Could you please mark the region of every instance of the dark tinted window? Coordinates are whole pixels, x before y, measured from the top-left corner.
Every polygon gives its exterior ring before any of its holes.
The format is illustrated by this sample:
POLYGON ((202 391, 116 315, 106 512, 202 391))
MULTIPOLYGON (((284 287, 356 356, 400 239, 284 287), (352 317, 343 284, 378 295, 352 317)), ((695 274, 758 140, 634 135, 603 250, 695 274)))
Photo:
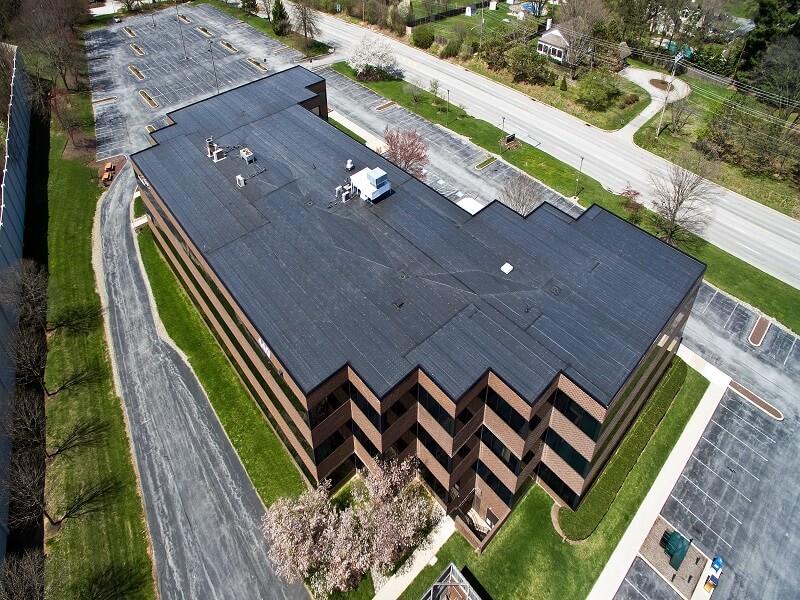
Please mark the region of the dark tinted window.
POLYGON ((579 474, 584 478, 589 470, 590 462, 587 460, 564 439, 551 429, 547 429, 545 433, 544 442, 551 448, 569 465, 579 474))
POLYGON ((496 475, 489 470, 481 461, 477 461, 477 473, 508 507, 512 506, 513 498, 512 492, 498 479, 496 475))
POLYGON ((557 390, 554 396, 553 404, 555 408, 565 416, 584 433, 593 440, 596 441, 600 432, 601 424, 578 404, 566 394, 560 390, 557 390))
POLYGON ((488 428, 484 426, 482 430, 481 438, 485 445, 491 449, 492 451, 515 475, 519 474, 520 461, 488 428))

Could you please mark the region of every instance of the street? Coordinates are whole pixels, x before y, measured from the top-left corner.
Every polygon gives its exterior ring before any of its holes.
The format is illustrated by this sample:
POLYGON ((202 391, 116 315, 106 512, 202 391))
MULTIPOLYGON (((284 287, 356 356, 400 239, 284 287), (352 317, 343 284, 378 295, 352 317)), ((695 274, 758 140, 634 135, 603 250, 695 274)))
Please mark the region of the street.
MULTIPOLYGON (((629 183, 647 198, 652 186, 648 174, 665 172, 670 163, 634 145, 625 130, 616 133, 599 130, 570 115, 533 100, 521 93, 415 48, 383 36, 396 54, 406 80, 419 82, 424 88, 431 79, 438 79, 442 90, 449 90, 451 102, 456 105, 462 104, 471 115, 500 126, 504 116, 507 131, 577 169, 583 156, 583 171, 617 193, 629 183)), ((717 246, 795 287, 800 287, 800 224, 791 218, 719 186, 714 186, 718 197, 714 200, 715 218, 703 236, 717 246)), ((345 60, 350 50, 363 36, 377 34, 321 12, 320 17, 322 33, 320 39, 336 47, 337 51, 329 60, 345 60)))

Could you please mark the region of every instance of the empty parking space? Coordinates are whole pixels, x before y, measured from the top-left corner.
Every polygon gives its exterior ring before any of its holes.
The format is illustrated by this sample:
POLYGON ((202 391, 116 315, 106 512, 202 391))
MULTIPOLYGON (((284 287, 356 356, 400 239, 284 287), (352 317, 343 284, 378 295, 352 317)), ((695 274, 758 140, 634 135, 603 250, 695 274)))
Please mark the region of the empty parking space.
POLYGON ((673 588, 643 560, 638 556, 632 565, 615 596, 615 600, 681 600, 681 596, 675 592, 673 588))
POLYGON ((262 77, 267 73, 286 68, 302 58, 301 54, 262 34, 248 25, 208 7, 181 5, 180 10, 192 23, 179 21, 173 8, 166 8, 149 14, 125 18, 124 22, 87 32, 87 50, 95 113, 98 158, 133 152, 149 146, 146 128, 147 124, 163 125, 164 117, 171 110, 222 91, 262 77), (142 101, 139 93, 145 89, 157 106, 153 107, 142 101), (266 66, 267 71, 259 70, 246 62, 249 56, 266 66), (228 51, 219 43, 224 40, 238 49, 236 53, 228 51), (214 35, 208 36, 198 31, 196 27, 205 27, 214 35), (116 96, 113 101, 97 102, 110 96, 116 96), (133 38, 140 52, 130 48, 133 38), (132 39, 125 27, 136 33, 132 39))

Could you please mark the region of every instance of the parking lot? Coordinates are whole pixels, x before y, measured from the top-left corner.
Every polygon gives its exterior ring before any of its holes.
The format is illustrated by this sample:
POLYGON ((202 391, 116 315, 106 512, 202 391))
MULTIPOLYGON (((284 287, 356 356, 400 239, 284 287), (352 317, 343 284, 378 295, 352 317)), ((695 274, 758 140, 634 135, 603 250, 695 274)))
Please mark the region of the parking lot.
POLYGON ((681 596, 672 589, 669 584, 656 574, 642 558, 637 557, 614 598, 618 600, 680 600, 681 596))
POLYGON ((289 67, 302 58, 301 54, 262 34, 243 22, 223 14, 205 5, 194 7, 183 4, 179 11, 191 22, 178 21, 174 7, 126 18, 121 22, 88 32, 86 42, 95 115, 98 159, 135 152, 148 146, 146 126, 150 125, 158 129, 166 124, 164 117, 171 110, 216 93, 259 78, 269 73, 289 67), (144 90, 158 106, 153 109, 140 94, 144 90), (262 64, 269 70, 263 71, 251 63, 248 57, 262 64))
MULTIPOLYGON (((342 114, 356 122, 374 135, 382 137, 386 126, 403 130, 416 130, 424 139, 428 147, 429 164, 424 182, 454 202, 464 197, 472 197, 484 205, 499 197, 505 184, 520 172, 507 163, 497 160, 478 172, 474 167, 488 156, 486 151, 453 132, 432 123, 396 104, 390 103, 380 95, 326 67, 317 73, 326 78, 329 104, 342 114)), ((543 198, 575 217, 582 212, 582 208, 542 185, 534 180, 534 184, 541 187, 543 198)))

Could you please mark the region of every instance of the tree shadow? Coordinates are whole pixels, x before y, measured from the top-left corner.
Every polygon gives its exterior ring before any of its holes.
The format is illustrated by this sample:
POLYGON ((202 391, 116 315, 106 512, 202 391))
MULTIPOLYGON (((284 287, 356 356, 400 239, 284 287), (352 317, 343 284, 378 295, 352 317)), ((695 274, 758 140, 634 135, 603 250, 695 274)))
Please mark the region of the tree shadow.
POLYGON ((146 585, 151 576, 148 566, 142 562, 118 561, 111 561, 91 568, 84 577, 70 586, 70 598, 85 600, 122 600, 126 598, 138 597, 141 591, 146 585))

